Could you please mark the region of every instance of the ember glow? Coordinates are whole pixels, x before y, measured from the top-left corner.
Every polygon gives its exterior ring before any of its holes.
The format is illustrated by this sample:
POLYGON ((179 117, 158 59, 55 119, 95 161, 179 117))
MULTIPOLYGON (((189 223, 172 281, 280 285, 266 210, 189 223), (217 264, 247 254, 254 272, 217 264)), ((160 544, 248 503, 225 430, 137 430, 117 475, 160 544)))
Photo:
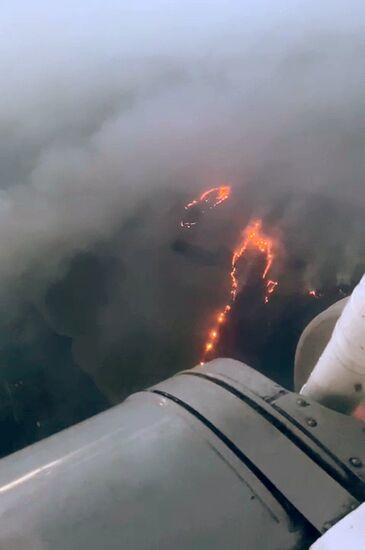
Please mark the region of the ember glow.
POLYGON ((275 290, 278 285, 278 282, 276 281, 270 280, 267 282, 266 289, 266 294, 264 300, 265 303, 268 303, 270 296, 275 290))
MULTIPOLYGON (((266 280, 274 260, 274 241, 262 231, 262 220, 256 218, 243 230, 241 242, 233 252, 232 257, 230 277, 231 279, 230 300, 217 315, 213 327, 209 330, 208 337, 204 345, 203 356, 199 364, 203 366, 207 358, 212 356, 219 339, 219 331, 220 327, 226 320, 239 291, 239 284, 238 265, 248 251, 255 251, 263 254, 265 258, 265 262, 263 270, 261 274, 262 279, 266 280)), ((277 281, 270 279, 266 281, 266 291, 264 299, 266 305, 269 301, 270 297, 278 285, 277 281)))
POLYGON ((308 293, 309 296, 316 298, 318 297, 317 291, 313 289, 311 290, 309 290, 308 293))
MULTIPOLYGON (((204 213, 207 209, 211 209, 215 208, 222 203, 228 199, 231 193, 231 186, 221 186, 219 187, 212 188, 202 193, 200 197, 190 202, 184 207, 185 211, 189 211, 194 207, 200 207, 201 212, 204 213)), ((181 227, 189 229, 198 223, 195 221, 187 221, 183 218, 180 223, 181 227)))
POLYGON ((247 250, 257 250, 265 255, 266 259, 264 270, 262 274, 262 278, 265 279, 271 267, 273 260, 273 241, 262 232, 262 221, 258 219, 251 222, 247 228, 243 232, 243 237, 241 243, 233 253, 232 260, 232 267, 231 276, 232 282, 231 289, 232 301, 234 301, 236 297, 238 288, 237 271, 237 263, 247 250))

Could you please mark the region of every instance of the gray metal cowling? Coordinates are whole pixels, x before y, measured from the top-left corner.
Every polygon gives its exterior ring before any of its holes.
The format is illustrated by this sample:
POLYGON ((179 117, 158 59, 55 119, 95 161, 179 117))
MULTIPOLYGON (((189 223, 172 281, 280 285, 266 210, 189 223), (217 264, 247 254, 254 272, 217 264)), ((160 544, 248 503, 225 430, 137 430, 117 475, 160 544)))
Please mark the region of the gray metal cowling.
POLYGON ((361 423, 287 391, 242 363, 227 359, 221 359, 179 374, 146 391, 132 395, 123 404, 10 456, 0 462, 0 549, 5 550, 126 549, 131 550, 204 549, 292 549, 305 548, 336 522, 360 504, 365 495, 365 446, 361 423))

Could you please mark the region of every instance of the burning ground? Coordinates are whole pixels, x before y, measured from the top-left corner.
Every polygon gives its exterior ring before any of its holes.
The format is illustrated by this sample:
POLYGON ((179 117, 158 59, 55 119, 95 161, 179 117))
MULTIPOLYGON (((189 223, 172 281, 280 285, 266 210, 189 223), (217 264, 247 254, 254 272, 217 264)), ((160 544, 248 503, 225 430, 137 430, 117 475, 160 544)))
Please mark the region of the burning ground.
MULTIPOLYGON (((217 356, 232 356, 250 364, 287 387, 292 387, 292 369, 296 344, 305 325, 314 315, 335 301, 347 295, 362 273, 363 267, 360 263, 354 262, 351 274, 346 276, 341 268, 346 262, 346 243, 336 242, 327 234, 328 253, 321 267, 321 273, 312 278, 316 270, 312 262, 322 241, 318 233, 320 221, 310 215, 321 201, 320 197, 301 197, 302 210, 297 219, 285 224, 286 215, 279 207, 280 217, 275 219, 275 206, 271 202, 272 210, 266 212, 265 219, 252 218, 240 233, 232 250, 231 261, 226 271, 231 280, 227 292, 229 300, 225 305, 216 308, 202 345, 200 364, 217 356), (297 223, 302 216, 312 218, 312 225, 307 237, 318 223, 317 238, 307 242, 306 252, 298 235, 300 228, 297 223), (337 248, 336 257, 332 256, 332 247, 337 248)), ((341 206, 327 201, 328 214, 345 223, 346 213, 341 206)), ((283 194, 282 200, 286 201, 286 209, 291 210, 290 199, 283 194)), ((256 197, 257 202, 252 210, 260 210, 260 198, 256 197)), ((326 233, 332 229, 328 227, 321 229, 326 233)), ((190 248, 186 248, 188 257, 190 248)), ((215 306, 218 300, 213 299, 215 306)))

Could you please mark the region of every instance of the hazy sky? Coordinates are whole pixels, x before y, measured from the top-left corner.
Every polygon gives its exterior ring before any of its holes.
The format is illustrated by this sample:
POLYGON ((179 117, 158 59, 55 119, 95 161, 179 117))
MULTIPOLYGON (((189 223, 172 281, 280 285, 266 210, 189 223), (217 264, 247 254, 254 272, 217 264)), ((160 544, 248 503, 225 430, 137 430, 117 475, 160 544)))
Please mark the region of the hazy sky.
MULTIPOLYGON (((164 0, 138 0, 131 2, 112 0, 105 2, 98 0, 67 0, 51 3, 46 0, 17 0, 11 1, 5 0, 2 4, 1 31, 1 56, 5 61, 10 54, 37 54, 43 59, 55 54, 61 57, 74 53, 80 54, 91 51, 97 55, 111 56, 117 53, 166 53, 171 49, 182 52, 190 52, 196 48, 214 48, 214 38, 222 39, 238 35, 251 36, 260 31, 274 28, 285 33, 293 26, 293 32, 302 33, 309 29, 328 30, 361 27, 364 21, 365 7, 361 0, 342 1, 338 0, 254 0, 238 1, 164 0)), ((217 43, 219 47, 228 45, 217 43)))
POLYGON ((0 282, 37 266, 48 253, 47 267, 110 234, 134 205, 154 189, 168 185, 187 192, 200 180, 232 178, 242 185, 243 176, 265 170, 265 165, 286 163, 289 169, 283 177, 298 188, 341 189, 351 200, 362 186, 362 121, 364 113, 364 41, 365 4, 360 1, 199 1, 60 1, 3 1, 0 28, 0 61, 2 68, 0 122, 0 282), (341 184, 346 180, 352 194, 341 184))

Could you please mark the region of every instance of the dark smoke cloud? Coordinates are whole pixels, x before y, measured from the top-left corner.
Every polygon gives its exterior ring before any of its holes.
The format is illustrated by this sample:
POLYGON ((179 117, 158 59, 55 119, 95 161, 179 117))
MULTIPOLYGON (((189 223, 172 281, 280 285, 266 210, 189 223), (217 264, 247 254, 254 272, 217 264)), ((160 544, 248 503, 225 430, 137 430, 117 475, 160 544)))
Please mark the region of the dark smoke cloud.
MULTIPOLYGON (((98 26, 99 3, 91 3, 89 15, 77 7, 74 18, 65 11, 34 23, 35 39, 24 21, 19 23, 24 42, 8 40, 2 55, 8 74, 3 85, 0 112, 0 273, 3 335, 8 334, 30 304, 54 332, 71 339, 73 361, 90 374, 104 393, 114 401, 187 365, 197 358, 209 315, 226 295, 225 283, 230 251, 240 230, 252 215, 262 215, 275 232, 285 236, 280 265, 291 289, 298 260, 304 262, 301 284, 320 284, 330 273, 347 282, 364 254, 363 215, 365 204, 364 172, 365 36, 354 11, 342 18, 341 2, 323 3, 332 10, 321 16, 314 7, 294 2, 288 17, 284 1, 275 15, 259 4, 250 24, 244 9, 234 2, 224 11, 221 3, 187 3, 186 11, 161 1, 151 13, 142 2, 139 9, 104 13, 98 26), (187 238, 178 227, 184 203, 205 188, 230 181, 235 191, 231 206, 225 205, 205 218, 187 238), (294 16, 300 6, 304 18, 294 16), (117 33, 118 17, 124 30, 117 33)), ((44 7, 40 1, 34 8, 39 17, 44 7)), ((4 30, 10 33, 12 19, 10 15, 4 30)))

